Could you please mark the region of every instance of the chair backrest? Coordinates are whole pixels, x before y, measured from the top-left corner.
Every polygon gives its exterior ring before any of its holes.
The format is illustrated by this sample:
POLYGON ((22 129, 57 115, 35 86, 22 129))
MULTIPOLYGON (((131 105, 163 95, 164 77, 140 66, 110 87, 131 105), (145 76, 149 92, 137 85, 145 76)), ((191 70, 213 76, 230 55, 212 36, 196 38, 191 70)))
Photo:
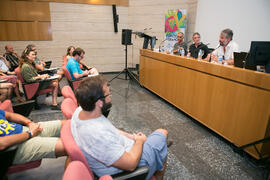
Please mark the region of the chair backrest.
POLYGON ((14 70, 19 80, 23 83, 24 83, 24 80, 20 72, 20 67, 18 67, 14 70))
POLYGON ((68 62, 67 55, 64 55, 62 59, 62 66, 66 66, 67 62, 68 62))
POLYGON ((82 179, 93 180, 93 179, 88 170, 82 162, 78 161, 72 161, 68 166, 64 173, 62 180, 77 180, 82 179))
POLYGON ((67 66, 62 66, 62 68, 67 79, 67 80, 71 81, 72 79, 70 74, 67 68, 65 67, 67 66))
POLYGON ((76 104, 77 104, 77 100, 73 91, 71 87, 69 86, 64 86, 61 91, 61 92, 65 99, 66 98, 71 98, 75 103, 76 104))
MULTIPOLYGON (((93 180, 93 179, 90 174, 87 168, 82 162, 78 161, 72 161, 68 166, 64 173, 62 180, 77 180, 82 179, 89 180, 93 180)), ((111 176, 110 175, 107 175, 100 177, 99 180, 113 180, 111 176)))
POLYGON ((61 104, 61 110, 66 119, 71 119, 73 114, 77 107, 77 103, 76 105, 73 100, 70 98, 65 98, 61 104))
POLYGON ((13 112, 13 109, 11 100, 5 100, 2 104, 0 101, 0 109, 5 110, 3 111, 13 112))
POLYGON ((93 179, 94 177, 94 176, 91 169, 88 164, 88 163, 79 147, 76 143, 72 135, 71 128, 71 122, 69 119, 64 125, 61 130, 61 139, 66 150, 68 155, 69 155, 72 161, 80 161, 86 166, 89 171, 90 174, 93 179))

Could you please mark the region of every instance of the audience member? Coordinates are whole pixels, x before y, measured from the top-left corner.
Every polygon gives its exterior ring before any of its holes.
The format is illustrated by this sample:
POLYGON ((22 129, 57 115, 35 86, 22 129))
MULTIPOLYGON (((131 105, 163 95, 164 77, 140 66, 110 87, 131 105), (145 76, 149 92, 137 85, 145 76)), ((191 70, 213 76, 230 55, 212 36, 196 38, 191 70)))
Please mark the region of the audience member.
POLYGON ((177 41, 179 42, 176 42, 173 48, 173 53, 176 55, 181 55, 181 50, 184 50, 185 52, 185 56, 187 53, 187 45, 184 41, 184 33, 182 32, 178 32, 177 37, 177 41))
MULTIPOLYGON (((239 51, 239 47, 237 43, 233 41, 233 31, 230 29, 225 29, 220 33, 219 42, 220 44, 216 50, 212 52, 211 56, 211 60, 218 61, 222 60, 223 65, 225 63, 232 65, 234 64, 234 52, 238 52, 239 51)), ((210 58, 209 56, 208 58, 210 58)))
POLYGON ((147 138, 142 132, 130 134, 114 127, 108 119, 104 115, 112 105, 108 83, 101 75, 98 76, 90 77, 83 80, 75 91, 75 93, 79 106, 73 114, 71 122, 71 128, 73 136, 76 142, 81 149, 91 168, 99 177, 107 174, 111 175, 124 171, 122 170, 132 171, 137 167, 144 166, 148 166, 149 170, 147 177, 148 180, 155 173, 157 179, 162 179, 165 170, 167 153, 167 144, 166 144, 168 133, 165 129, 158 129, 147 138))
MULTIPOLYGON (((19 92, 19 81, 15 75, 17 73, 13 72, 10 72, 8 67, 9 65, 9 63, 4 57, 0 56, 0 80, 7 80, 8 83, 12 83, 12 86, 14 88, 14 92, 15 92, 17 98, 17 102, 24 102, 24 100, 21 96, 19 92)), ((12 88, 11 89, 10 88, 11 92, 8 96, 4 96, 6 97, 10 97, 11 100, 12 96, 12 88)), ((3 93, 3 90, 2 91, 3 93)))
POLYGON ((10 68, 9 69, 10 71, 14 71, 18 66, 19 62, 19 57, 11 45, 6 45, 5 48, 6 51, 4 55, 3 55, 10 64, 10 68))
MULTIPOLYGON (((44 80, 50 77, 48 74, 39 75, 33 64, 34 64, 35 58, 36 58, 36 54, 32 49, 26 48, 23 52, 21 57, 22 59, 20 62, 21 74, 23 78, 26 82, 34 82, 38 80, 44 80)), ((49 86, 53 87, 52 98, 52 106, 51 104, 52 110, 60 110, 60 109, 57 105, 57 98, 58 88, 59 84, 58 79, 54 79, 56 80, 48 81, 40 81, 40 86, 39 88, 40 90, 48 88, 49 86)))
POLYGON ((63 56, 62 66, 66 66, 66 65, 68 61, 72 56, 72 54, 75 49, 75 47, 74 46, 70 46, 67 48, 67 52, 66 55, 63 56))
POLYGON ((36 56, 34 63, 35 63, 35 67, 37 70, 38 71, 43 71, 45 69, 45 65, 46 65, 44 61, 39 59, 37 56, 37 48, 34 44, 30 44, 25 48, 30 49, 35 52, 36 56))
POLYGON ((208 49, 207 45, 203 44, 200 40, 200 34, 197 32, 194 33, 192 38, 194 43, 191 46, 190 44, 189 50, 190 56, 194 58, 198 58, 199 51, 201 50, 203 54, 202 57, 202 59, 205 59, 209 53, 209 49, 208 49))
POLYGON ((66 67, 70 74, 73 80, 76 79, 81 78, 88 75, 89 74, 94 75, 98 75, 98 72, 96 68, 90 68, 90 70, 85 70, 83 71, 80 67, 80 61, 84 58, 85 52, 84 50, 80 48, 76 48, 73 52, 72 56, 69 60, 66 66, 66 67))
POLYGON ((18 145, 13 164, 20 164, 32 161, 39 160, 43 158, 56 158, 62 156, 66 156, 66 152, 60 138, 60 131, 65 121, 56 120, 58 121, 51 121, 36 123, 31 121, 25 117, 18 114, 0 110, 0 120, 1 118, 0 127, 0 150, 6 149, 6 148, 16 144, 18 145))

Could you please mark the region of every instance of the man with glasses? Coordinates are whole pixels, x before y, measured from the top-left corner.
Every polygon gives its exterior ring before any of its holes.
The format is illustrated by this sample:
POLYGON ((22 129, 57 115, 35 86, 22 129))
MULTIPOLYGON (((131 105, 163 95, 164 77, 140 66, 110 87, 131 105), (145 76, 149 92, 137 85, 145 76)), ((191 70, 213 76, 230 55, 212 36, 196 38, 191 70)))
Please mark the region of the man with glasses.
POLYGON ((157 180, 161 180, 165 171, 166 162, 165 164, 168 151, 166 141, 167 143, 168 132, 164 129, 158 129, 147 137, 141 132, 131 134, 116 128, 106 117, 107 113, 112 106, 110 94, 110 88, 106 79, 99 75, 99 76, 90 77, 83 80, 75 91, 75 95, 79 106, 74 113, 71 120, 71 129, 73 137, 85 156, 89 165, 95 174, 100 177, 107 174, 111 175, 124 171, 122 170, 132 171, 137 167, 144 166, 148 166, 149 170, 146 180, 151 178, 153 174, 155 175, 157 180))
POLYGON ((184 36, 183 32, 178 32, 177 37, 177 41, 179 42, 176 42, 173 48, 173 53, 176 55, 181 55, 181 51, 184 50, 186 56, 187 52, 187 45, 184 41, 184 36))
POLYGON ((95 69, 97 68, 92 68, 88 71, 89 70, 85 70, 83 71, 80 67, 80 61, 84 58, 85 52, 84 50, 80 48, 76 48, 73 52, 72 55, 73 56, 69 59, 67 64, 66 67, 70 74, 72 79, 74 80, 80 78, 81 78, 88 75, 89 74, 97 75, 98 73, 99 72, 95 69))

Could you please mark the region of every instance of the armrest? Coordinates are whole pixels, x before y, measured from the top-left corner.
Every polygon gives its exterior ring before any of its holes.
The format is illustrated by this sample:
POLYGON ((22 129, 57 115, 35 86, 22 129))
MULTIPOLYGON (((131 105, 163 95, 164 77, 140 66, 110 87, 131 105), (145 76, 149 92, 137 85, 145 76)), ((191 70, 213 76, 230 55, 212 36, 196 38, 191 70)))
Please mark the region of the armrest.
POLYGON ((26 117, 28 117, 30 114, 33 108, 34 108, 35 102, 34 100, 29 100, 31 101, 25 101, 27 102, 20 103, 13 105, 13 110, 14 112, 22 115, 26 117))
POLYGON ((4 179, 3 178, 6 174, 8 170, 9 167, 11 166, 15 156, 16 151, 18 146, 16 145, 12 145, 14 146, 11 146, 5 149, 0 151, 0 159, 1 163, 0 174, 0 179, 4 179))
POLYGON ((113 175, 111 175, 114 180, 128 180, 126 179, 131 180, 145 180, 146 177, 148 173, 148 169, 149 170, 147 166, 141 166, 143 167, 138 167, 133 171, 131 172, 127 171, 113 175))

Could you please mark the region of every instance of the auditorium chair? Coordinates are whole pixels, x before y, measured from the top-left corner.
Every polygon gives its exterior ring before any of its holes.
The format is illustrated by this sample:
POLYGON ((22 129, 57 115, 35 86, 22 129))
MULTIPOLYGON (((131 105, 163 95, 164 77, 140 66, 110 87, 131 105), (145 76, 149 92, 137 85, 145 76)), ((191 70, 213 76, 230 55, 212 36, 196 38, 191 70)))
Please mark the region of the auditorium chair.
MULTIPOLYGON (((64 173, 63 178, 62 180, 78 180, 82 179, 87 180, 93 180, 93 179, 88 170, 82 162, 78 161, 72 161, 68 166, 64 173)), ((99 180, 113 180, 111 176, 110 175, 107 175, 100 177, 99 180)))
MULTIPOLYGON (((38 160, 30 162, 24 163, 25 164, 12 165, 13 159, 14 159, 17 148, 17 145, 14 145, 0 151, 0 160, 1 164, 0 173, 0 179, 1 179, 6 175, 22 171, 29 169, 35 168, 41 165, 41 160, 38 160)), ((12 105, 10 100, 7 100, 0 104, 0 109, 10 112, 14 112, 13 111, 12 105)), ((29 103, 32 103, 33 105, 33 101, 29 103)))
POLYGON ((64 86, 61 91, 62 94, 64 98, 70 98, 75 102, 73 103, 77 104, 77 100, 73 91, 70 86, 64 86))
MULTIPOLYGON (((95 177, 87 161, 79 147, 73 138, 71 130, 71 122, 69 119, 64 125, 61 130, 61 139, 69 157, 70 157, 72 161, 79 161, 83 163, 87 168, 91 177, 93 178, 95 177)), ((147 175, 148 171, 148 167, 145 166, 137 168, 135 171, 131 172, 128 172, 128 171, 114 175, 112 175, 113 179, 116 180, 125 180, 123 179, 136 180, 145 179, 147 175)), ((156 179, 155 178, 154 175, 151 179, 152 180, 156 179)))
POLYGON ((66 98, 62 101, 61 105, 61 109, 62 113, 65 117, 67 119, 71 119, 74 112, 78 106, 74 102, 71 98, 66 98))
POLYGON ((15 69, 15 72, 18 78, 21 82, 23 87, 24 93, 27 100, 31 100, 34 99, 36 103, 36 98, 40 95, 49 93, 53 91, 53 87, 49 87, 46 89, 39 90, 40 82, 41 81, 38 81, 30 83, 26 83, 23 78, 20 71, 20 67, 19 67, 15 69))
POLYGON ((69 84, 74 91, 79 85, 82 79, 83 78, 76 79, 74 80, 72 79, 70 74, 68 70, 65 66, 62 66, 63 72, 64 70, 65 77, 66 77, 69 84))

